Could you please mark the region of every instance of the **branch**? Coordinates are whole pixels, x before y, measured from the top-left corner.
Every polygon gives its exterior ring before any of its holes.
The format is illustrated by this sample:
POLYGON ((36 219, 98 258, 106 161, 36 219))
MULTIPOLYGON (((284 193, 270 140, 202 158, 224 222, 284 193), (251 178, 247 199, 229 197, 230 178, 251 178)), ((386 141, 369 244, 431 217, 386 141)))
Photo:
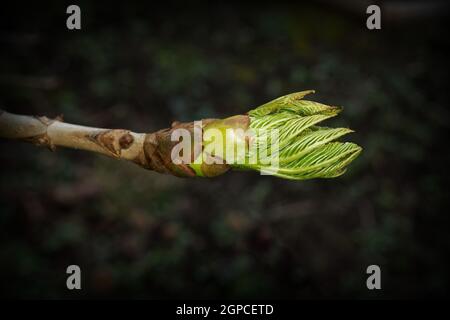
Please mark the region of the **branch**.
POLYGON ((25 141, 38 146, 44 146, 53 151, 59 146, 90 151, 100 153, 116 159, 123 159, 131 161, 145 168, 162 173, 167 173, 177 176, 195 176, 195 172, 186 165, 176 165, 171 162, 170 153, 173 143, 170 139, 170 134, 173 129, 183 127, 188 129, 193 128, 193 123, 174 123, 172 128, 164 129, 154 133, 137 133, 123 129, 109 129, 90 127, 65 123, 61 117, 50 119, 44 116, 31 116, 19 115, 0 110, 0 137, 25 141))
POLYGON ((249 170, 255 170, 287 179, 301 180, 316 178, 333 178, 344 174, 348 166, 362 151, 361 147, 353 143, 334 141, 353 131, 347 128, 332 128, 318 126, 320 122, 338 115, 342 108, 327 105, 302 99, 307 95, 315 91, 309 90, 280 97, 244 114, 221 119, 204 119, 199 122, 180 123, 175 121, 171 127, 151 133, 137 133, 123 129, 103 129, 63 123, 62 118, 50 119, 46 117, 39 117, 16 115, 0 110, 0 137, 24 140, 39 146, 46 146, 53 150, 58 146, 87 150, 103 154, 118 159, 126 159, 148 169, 181 177, 192 177, 196 176, 213 177, 223 174, 231 168, 249 170), (181 141, 191 147, 180 151, 174 148, 180 141, 172 141, 172 133, 179 128, 190 134, 181 141), (220 133, 219 137, 213 136, 211 132, 220 133), (242 153, 232 151, 242 149, 242 153), (209 161, 216 158, 221 161, 209 161))
POLYGON ((48 147, 52 150, 59 146, 96 152, 118 159, 134 160, 142 150, 146 134, 140 133, 135 133, 128 130, 120 129, 106 129, 75 125, 63 122, 61 116, 55 119, 51 119, 44 117, 17 115, 0 110, 0 137, 23 140, 39 146, 44 146, 48 147))

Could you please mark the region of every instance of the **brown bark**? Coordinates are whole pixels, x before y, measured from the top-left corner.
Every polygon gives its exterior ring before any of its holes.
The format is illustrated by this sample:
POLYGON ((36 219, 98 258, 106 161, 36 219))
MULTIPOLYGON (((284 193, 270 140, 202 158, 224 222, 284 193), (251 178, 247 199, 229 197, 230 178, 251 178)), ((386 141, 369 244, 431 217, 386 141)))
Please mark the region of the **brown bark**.
MULTIPOLYGON (((192 139, 194 135, 194 122, 184 123, 174 122, 171 128, 163 129, 153 133, 137 133, 124 129, 106 129, 75 125, 63 122, 61 117, 50 119, 44 116, 27 116, 12 114, 0 109, 0 137, 26 141, 39 146, 45 146, 52 150, 59 146, 85 150, 100 153, 116 159, 123 159, 131 161, 147 169, 182 177, 191 177, 197 174, 186 164, 177 165, 172 162, 171 151, 177 141, 171 141, 171 134, 174 129, 183 128, 190 131, 192 139)), ((195 151, 193 147, 191 158, 192 162, 201 153, 201 145, 195 151)), ((208 119, 202 121, 203 126, 214 120, 208 119)))

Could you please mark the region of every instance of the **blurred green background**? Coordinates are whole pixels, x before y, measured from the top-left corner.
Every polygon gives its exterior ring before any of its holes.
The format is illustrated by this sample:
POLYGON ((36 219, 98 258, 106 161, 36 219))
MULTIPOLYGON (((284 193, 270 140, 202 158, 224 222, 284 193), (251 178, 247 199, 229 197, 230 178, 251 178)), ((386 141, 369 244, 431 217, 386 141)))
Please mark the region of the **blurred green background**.
POLYGON ((215 179, 182 179, 146 171, 134 165, 94 154, 59 148, 55 153, 20 142, 0 140, 0 296, 12 298, 215 298, 396 298, 441 297, 449 294, 450 225, 448 199, 449 152, 446 139, 449 129, 447 57, 444 51, 449 42, 441 19, 382 22, 382 30, 368 31, 364 10, 358 16, 341 8, 319 4, 303 5, 289 4, 206 5, 199 2, 187 8, 176 4, 156 7, 145 3, 116 5, 81 1, 82 31, 68 31, 65 26, 67 2, 20 8, 3 8, 0 35, 0 107, 11 112, 52 116, 63 114, 67 122, 100 127, 125 128, 140 132, 150 132, 169 126, 173 120, 183 121, 239 114, 279 96, 312 88, 318 92, 309 99, 346 108, 338 118, 328 121, 327 125, 351 127, 357 131, 347 138, 365 149, 342 178, 296 182, 251 173, 233 172, 215 179), (66 266, 77 263, 82 269, 82 291, 66 290, 66 266), (375 263, 382 269, 382 291, 366 290, 366 268, 375 263))

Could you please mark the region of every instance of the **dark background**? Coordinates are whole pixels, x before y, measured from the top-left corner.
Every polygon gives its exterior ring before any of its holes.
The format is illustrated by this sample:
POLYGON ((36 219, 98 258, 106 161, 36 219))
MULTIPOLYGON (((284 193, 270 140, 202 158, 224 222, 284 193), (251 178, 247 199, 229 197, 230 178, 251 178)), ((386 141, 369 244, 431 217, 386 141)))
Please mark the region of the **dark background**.
POLYGON ((132 164, 89 153, 59 148, 55 153, 20 142, 0 140, 0 296, 10 298, 88 298, 97 297, 150 298, 386 298, 446 297, 450 288, 450 224, 448 176, 450 160, 447 141, 449 126, 448 93, 448 55, 447 6, 423 7, 428 1, 377 2, 382 6, 382 30, 369 31, 366 27, 366 2, 334 1, 300 3, 193 4, 189 7, 176 4, 158 5, 76 1, 82 12, 82 31, 66 30, 66 8, 70 3, 2 5, 0 39, 0 107, 11 112, 51 116, 64 115, 66 122, 147 132, 169 126, 173 120, 185 121, 239 114, 284 94, 310 89, 318 90, 311 100, 346 107, 339 117, 326 123, 331 126, 349 126, 357 131, 348 138, 365 148, 343 177, 329 180, 291 181, 251 173, 233 172, 214 179, 181 179, 144 170, 132 164), (82 291, 66 290, 66 266, 77 263, 82 269, 82 291), (369 291, 366 287, 366 268, 375 263, 382 269, 382 291, 369 291))

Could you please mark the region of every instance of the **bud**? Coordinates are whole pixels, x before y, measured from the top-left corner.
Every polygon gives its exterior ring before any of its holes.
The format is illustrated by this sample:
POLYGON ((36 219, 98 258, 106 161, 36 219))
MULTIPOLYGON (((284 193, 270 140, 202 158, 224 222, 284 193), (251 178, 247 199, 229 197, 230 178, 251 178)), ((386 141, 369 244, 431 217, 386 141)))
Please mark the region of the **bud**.
POLYGON ((302 99, 308 94, 315 92, 311 90, 291 94, 278 98, 250 111, 247 115, 240 115, 220 120, 214 120, 208 123, 203 129, 203 148, 197 159, 196 164, 189 165, 198 176, 215 176, 223 173, 230 168, 259 171, 263 174, 271 174, 282 178, 299 180, 317 178, 330 178, 339 176, 345 173, 347 165, 355 159, 363 149, 354 143, 333 141, 353 131, 347 128, 337 128, 319 127, 317 123, 338 115, 342 108, 323 104, 302 99))

